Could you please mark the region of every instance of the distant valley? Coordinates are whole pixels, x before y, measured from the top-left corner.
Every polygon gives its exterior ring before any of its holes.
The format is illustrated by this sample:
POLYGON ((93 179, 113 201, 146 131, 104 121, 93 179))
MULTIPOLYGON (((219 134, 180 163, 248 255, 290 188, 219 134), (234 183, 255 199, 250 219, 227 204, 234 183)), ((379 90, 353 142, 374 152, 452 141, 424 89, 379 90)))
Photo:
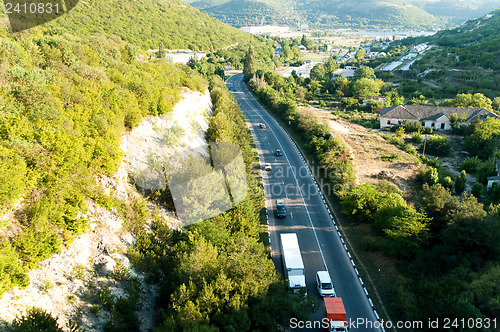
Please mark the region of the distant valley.
POLYGON ((494 0, 461 1, 441 0, 434 1, 428 0, 362 0, 358 1, 348 0, 329 0, 325 1, 313 0, 265 0, 261 1, 249 0, 184 0, 189 4, 208 13, 218 19, 233 26, 238 27, 249 25, 266 24, 286 25, 295 26, 306 25, 317 28, 353 28, 376 29, 401 29, 434 30, 459 24, 469 19, 476 18, 486 14, 500 6, 500 1, 494 0))

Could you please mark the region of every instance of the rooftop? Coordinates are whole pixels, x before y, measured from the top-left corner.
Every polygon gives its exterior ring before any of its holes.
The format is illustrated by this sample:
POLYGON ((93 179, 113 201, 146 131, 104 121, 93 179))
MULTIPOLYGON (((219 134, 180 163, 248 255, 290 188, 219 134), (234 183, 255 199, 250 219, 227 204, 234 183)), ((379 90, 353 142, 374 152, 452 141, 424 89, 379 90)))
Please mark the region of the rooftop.
POLYGON ((403 119, 414 120, 435 120, 444 115, 449 120, 452 114, 456 114, 459 118, 463 116, 466 118, 465 122, 469 122, 478 116, 482 119, 489 117, 500 118, 499 116, 483 108, 469 108, 449 107, 418 105, 396 105, 380 110, 380 116, 403 119))

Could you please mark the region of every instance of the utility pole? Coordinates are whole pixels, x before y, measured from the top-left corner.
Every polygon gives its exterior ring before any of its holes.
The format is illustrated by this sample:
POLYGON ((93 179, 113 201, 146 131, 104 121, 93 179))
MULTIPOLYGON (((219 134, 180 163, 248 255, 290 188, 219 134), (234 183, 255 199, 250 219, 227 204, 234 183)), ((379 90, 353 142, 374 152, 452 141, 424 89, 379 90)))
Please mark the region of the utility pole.
POLYGON ((496 157, 498 149, 498 146, 495 146, 493 158, 493 166, 496 170, 496 157))
POLYGON ((428 135, 424 135, 424 140, 423 151, 422 156, 426 157, 425 156, 425 151, 427 138, 426 136, 428 135))

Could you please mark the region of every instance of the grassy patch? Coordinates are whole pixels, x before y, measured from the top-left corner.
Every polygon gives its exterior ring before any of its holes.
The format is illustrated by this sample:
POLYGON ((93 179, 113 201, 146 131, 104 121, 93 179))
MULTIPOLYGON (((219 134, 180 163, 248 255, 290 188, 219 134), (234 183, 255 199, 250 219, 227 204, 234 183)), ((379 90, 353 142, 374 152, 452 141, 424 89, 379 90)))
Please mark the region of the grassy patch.
POLYGON ((388 155, 385 155, 375 158, 383 161, 392 162, 396 160, 400 159, 401 155, 398 153, 392 153, 388 155))

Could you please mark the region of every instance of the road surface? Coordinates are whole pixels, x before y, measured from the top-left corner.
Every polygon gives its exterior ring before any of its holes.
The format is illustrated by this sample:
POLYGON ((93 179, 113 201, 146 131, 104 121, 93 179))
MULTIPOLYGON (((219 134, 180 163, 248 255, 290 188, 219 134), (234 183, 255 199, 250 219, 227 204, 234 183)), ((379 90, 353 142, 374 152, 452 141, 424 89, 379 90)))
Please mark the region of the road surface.
MULTIPOLYGON (((350 326, 349 331, 381 331, 377 319, 356 271, 347 253, 326 205, 318 191, 309 169, 304 162, 292 141, 274 119, 267 113, 246 88, 241 73, 228 79, 227 84, 240 106, 255 140, 262 169, 266 163, 271 163, 272 171, 262 171, 265 191, 273 261, 278 270, 283 273, 279 242, 279 235, 284 232, 293 232, 297 234, 306 272, 307 293, 320 297, 316 290, 315 275, 317 270, 328 270, 331 276, 337 296, 342 298, 347 314, 347 320, 361 322, 350 326), (274 214, 276 199, 284 199, 287 210, 287 217, 279 220, 274 214), (283 156, 274 156, 277 149, 283 151, 283 156), (261 123, 266 125, 266 129, 260 128, 261 123)), ((323 318, 322 308, 310 318, 318 321, 323 318)), ((318 171, 313 168, 313 173, 318 171)))

